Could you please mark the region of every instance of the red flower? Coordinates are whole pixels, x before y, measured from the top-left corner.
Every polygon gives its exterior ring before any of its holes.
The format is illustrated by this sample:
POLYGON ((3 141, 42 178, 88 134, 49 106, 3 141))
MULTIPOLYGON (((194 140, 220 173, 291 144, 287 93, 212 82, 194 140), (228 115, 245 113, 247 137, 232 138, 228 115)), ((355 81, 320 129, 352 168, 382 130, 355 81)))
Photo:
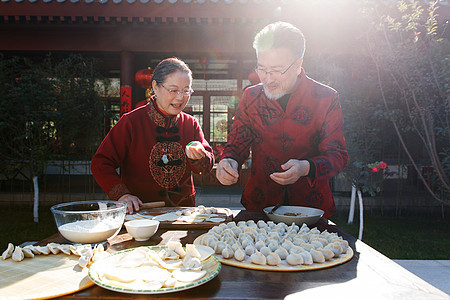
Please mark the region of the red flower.
POLYGON ((382 169, 386 169, 387 165, 385 162, 380 162, 378 168, 382 169))
POLYGON ((371 170, 374 174, 375 173, 379 171, 379 168, 377 167, 372 167, 371 170))

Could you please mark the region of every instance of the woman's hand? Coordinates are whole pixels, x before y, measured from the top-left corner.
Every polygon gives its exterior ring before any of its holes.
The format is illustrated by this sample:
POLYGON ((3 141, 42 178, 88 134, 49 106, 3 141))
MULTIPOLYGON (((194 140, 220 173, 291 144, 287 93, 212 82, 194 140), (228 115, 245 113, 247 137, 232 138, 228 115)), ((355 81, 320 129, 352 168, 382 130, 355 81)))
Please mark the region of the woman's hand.
POLYGON ((197 160, 202 158, 206 156, 206 150, 202 144, 198 141, 192 141, 194 142, 190 142, 186 147, 186 153, 187 157, 193 160, 197 160))
POLYGON ((133 195, 129 194, 125 194, 119 198, 118 201, 123 202, 127 204, 127 213, 131 214, 135 212, 133 211, 139 211, 139 210, 143 203, 142 202, 139 198, 133 195))

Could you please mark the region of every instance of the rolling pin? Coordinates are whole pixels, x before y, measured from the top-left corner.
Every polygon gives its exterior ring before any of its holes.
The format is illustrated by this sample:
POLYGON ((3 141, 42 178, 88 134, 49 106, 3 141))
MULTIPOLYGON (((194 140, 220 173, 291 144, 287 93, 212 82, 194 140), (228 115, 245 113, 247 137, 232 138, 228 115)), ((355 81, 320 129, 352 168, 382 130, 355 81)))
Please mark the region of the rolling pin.
POLYGON ((151 202, 143 203, 143 206, 142 204, 141 209, 155 208, 159 207, 163 207, 165 206, 165 202, 163 201, 160 201, 156 202, 151 202))

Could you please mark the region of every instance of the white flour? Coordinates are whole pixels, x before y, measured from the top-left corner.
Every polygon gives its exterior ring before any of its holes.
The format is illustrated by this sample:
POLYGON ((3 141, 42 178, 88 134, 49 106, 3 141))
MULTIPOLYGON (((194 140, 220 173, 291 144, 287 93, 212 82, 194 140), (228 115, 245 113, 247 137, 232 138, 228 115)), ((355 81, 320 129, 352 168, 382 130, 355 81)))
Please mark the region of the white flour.
POLYGON ((117 222, 112 222, 113 224, 110 223, 105 220, 101 221, 93 220, 84 220, 65 224, 58 228, 61 234, 67 239, 73 242, 78 243, 94 243, 106 241, 109 237, 113 236, 116 232, 120 230, 122 224, 117 224, 117 222))

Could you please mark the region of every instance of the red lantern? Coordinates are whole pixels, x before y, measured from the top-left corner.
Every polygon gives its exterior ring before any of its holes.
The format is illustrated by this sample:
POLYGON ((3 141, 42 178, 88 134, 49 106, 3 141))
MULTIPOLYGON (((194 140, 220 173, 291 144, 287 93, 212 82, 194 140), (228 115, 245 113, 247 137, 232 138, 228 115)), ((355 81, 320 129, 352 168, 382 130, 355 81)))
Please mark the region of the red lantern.
POLYGON ((136 72, 135 76, 135 80, 138 85, 145 89, 151 89, 151 85, 153 73, 153 71, 149 66, 147 69, 143 69, 136 72))
POLYGON ((260 83, 260 79, 258 75, 254 69, 248 76, 248 79, 252 85, 256 85, 256 84, 260 83))

